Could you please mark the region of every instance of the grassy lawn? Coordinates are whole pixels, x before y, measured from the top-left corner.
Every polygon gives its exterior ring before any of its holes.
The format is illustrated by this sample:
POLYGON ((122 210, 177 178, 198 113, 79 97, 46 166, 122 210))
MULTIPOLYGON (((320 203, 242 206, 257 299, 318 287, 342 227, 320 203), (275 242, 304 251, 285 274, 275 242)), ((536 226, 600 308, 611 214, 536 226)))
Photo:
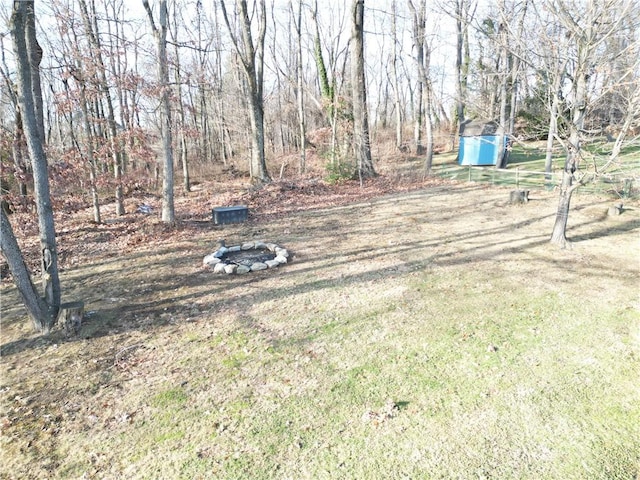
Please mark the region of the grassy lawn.
MULTIPOLYGON (((564 154, 558 145, 555 146, 551 179, 545 178, 546 142, 538 141, 525 144, 514 143, 506 170, 499 171, 490 166, 469 168, 457 165, 457 156, 455 152, 437 156, 434 165, 434 173, 447 178, 486 182, 499 185, 521 188, 546 188, 551 189, 560 182, 564 159, 564 154)), ((602 173, 594 180, 581 187, 577 192, 582 193, 605 195, 621 199, 640 196, 640 145, 637 141, 629 143, 623 148, 617 161, 602 172, 602 167, 607 162, 614 142, 598 141, 583 144, 582 170, 591 172, 597 171, 602 173)))
POLYGON ((576 198, 569 234, 575 242, 570 250, 554 250, 547 242, 555 211, 555 194, 536 190, 527 206, 507 206, 508 189, 462 184, 379 198, 360 203, 301 212, 268 222, 225 227, 223 231, 192 232, 175 242, 118 256, 108 255, 64 272, 63 283, 73 296, 86 299, 90 313, 79 338, 65 338, 60 330, 42 339, 30 334, 13 288, 3 283, 1 478, 262 479, 636 479, 640 473, 640 310, 637 255, 640 208, 634 204, 619 218, 605 218, 608 200, 589 196, 576 198), (274 271, 226 277, 203 270, 199 264, 221 234, 231 243, 248 237, 281 243, 294 253, 292 262, 274 271))

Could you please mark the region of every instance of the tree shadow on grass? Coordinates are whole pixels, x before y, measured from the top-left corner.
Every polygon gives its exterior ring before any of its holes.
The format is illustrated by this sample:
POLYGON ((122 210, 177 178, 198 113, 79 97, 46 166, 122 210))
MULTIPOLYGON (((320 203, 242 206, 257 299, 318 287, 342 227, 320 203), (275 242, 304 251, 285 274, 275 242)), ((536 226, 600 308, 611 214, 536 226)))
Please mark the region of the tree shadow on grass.
MULTIPOLYGON (((464 208, 481 209, 495 216, 495 198, 479 203, 470 199, 467 207, 450 208, 442 196, 461 192, 434 189, 381 198, 358 204, 305 212, 297 220, 304 226, 306 218, 312 218, 320 224, 304 234, 317 242, 332 246, 322 251, 314 251, 304 257, 273 271, 257 272, 247 275, 218 275, 200 268, 198 264, 205 253, 197 248, 202 239, 194 234, 192 252, 180 253, 169 247, 158 250, 147 250, 105 260, 67 272, 63 282, 72 282, 74 286, 66 291, 70 294, 86 294, 87 287, 96 296, 86 302, 89 312, 79 339, 99 338, 126 331, 149 331, 170 324, 174 318, 197 317, 205 312, 210 315, 229 305, 255 305, 269 301, 287 302, 295 300, 296 296, 323 289, 348 288, 370 281, 391 281, 404 278, 408 272, 434 267, 467 266, 474 269, 482 269, 492 261, 507 259, 512 253, 532 250, 549 242, 548 235, 531 234, 514 239, 513 232, 550 219, 552 214, 533 215, 526 219, 514 222, 504 215, 484 228, 454 231, 441 235, 427 234, 427 238, 404 217, 409 217, 429 227, 446 224, 450 219, 464 215, 464 208), (346 251, 340 248, 336 238, 350 236, 375 237, 384 228, 407 230, 398 234, 401 242, 396 245, 366 243, 346 251), (396 223, 386 227, 380 225, 380 218, 362 216, 363 208, 370 212, 387 207, 398 204, 396 223), (402 209, 403 201, 424 203, 424 210, 407 212, 402 209), (364 271, 349 274, 349 264, 365 264, 368 268, 364 271), (346 221, 339 230, 335 221, 336 214, 341 221, 353 215, 356 221, 346 221), (101 273, 97 276, 94 270, 98 265, 101 273), (436 199, 437 205, 429 204, 432 198, 436 199), (333 228, 320 228, 333 223, 333 228)), ((19 339, 0 345, 1 356, 8 356, 55 342, 76 341, 74 337, 66 338, 60 330, 49 335, 19 339)), ((632 220, 573 237, 572 241, 577 242, 602 236, 627 233, 639 227, 639 222, 632 220)), ((585 227, 600 220, 590 220, 571 228, 585 227)), ((262 229, 261 224, 243 228, 262 229)), ((20 321, 18 314, 8 324, 20 321)), ((462 190, 484 188, 475 185, 462 190)), ((295 244, 295 233, 289 238, 295 244)))
MULTIPOLYGON (((581 242, 604 237, 611 237, 628 233, 636 230, 640 230, 640 219, 631 219, 621 222, 617 222, 614 224, 608 224, 592 232, 575 235, 570 235, 568 238, 570 242, 574 243, 581 242)), ((602 221, 595 220, 594 223, 602 223, 602 221)))

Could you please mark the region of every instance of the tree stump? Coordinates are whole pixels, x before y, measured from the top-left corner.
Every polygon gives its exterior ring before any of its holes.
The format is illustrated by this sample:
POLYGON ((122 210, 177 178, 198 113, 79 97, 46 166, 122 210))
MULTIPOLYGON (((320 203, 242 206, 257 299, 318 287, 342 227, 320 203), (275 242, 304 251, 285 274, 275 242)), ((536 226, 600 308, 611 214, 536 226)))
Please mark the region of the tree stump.
POLYGON ((621 215, 624 209, 622 203, 619 203, 609 207, 608 212, 608 216, 616 216, 621 215))
POLYGON ((633 178, 624 178, 623 180, 624 184, 622 193, 625 198, 629 198, 632 196, 633 190, 633 178))
POLYGON ((529 200, 528 196, 529 194, 529 190, 514 190, 510 192, 510 203, 512 204, 516 204, 527 203, 529 200))
POLYGON ((84 312, 84 302, 80 301, 75 302, 61 303, 57 319, 58 323, 64 330, 67 335, 76 335, 79 333, 82 323, 84 312))

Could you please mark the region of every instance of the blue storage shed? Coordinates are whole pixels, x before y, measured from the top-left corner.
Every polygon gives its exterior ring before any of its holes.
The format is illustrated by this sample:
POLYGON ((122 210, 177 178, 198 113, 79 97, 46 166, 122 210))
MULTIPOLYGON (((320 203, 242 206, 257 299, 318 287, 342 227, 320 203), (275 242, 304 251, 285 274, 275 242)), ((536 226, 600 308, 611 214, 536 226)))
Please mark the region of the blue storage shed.
POLYGON ((496 165, 507 145, 507 136, 502 134, 498 126, 495 122, 486 122, 474 120, 475 121, 467 121, 462 125, 459 144, 458 161, 459 165, 469 165, 473 166, 492 165, 496 165), (504 143, 500 149, 501 138, 504 143))

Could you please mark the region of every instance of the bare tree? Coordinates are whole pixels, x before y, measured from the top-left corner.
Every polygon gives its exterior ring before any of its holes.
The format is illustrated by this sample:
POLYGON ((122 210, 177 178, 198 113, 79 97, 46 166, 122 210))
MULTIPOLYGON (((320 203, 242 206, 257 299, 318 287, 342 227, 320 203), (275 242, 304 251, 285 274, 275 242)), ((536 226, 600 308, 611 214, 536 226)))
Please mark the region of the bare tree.
MULTIPOLYGON (((183 170, 183 182, 186 190, 186 179, 190 174, 188 161, 204 160, 213 162, 219 160, 224 164, 233 151, 229 146, 226 110, 230 102, 228 98, 223 100, 223 88, 222 55, 212 54, 221 50, 220 31, 217 12, 219 7, 219 2, 211 2, 214 10, 210 19, 201 0, 197 0, 194 5, 195 13, 190 16, 187 11, 182 12, 180 20, 176 19, 172 33, 176 56, 180 53, 180 58, 174 58, 176 81, 179 134, 178 142, 183 170), (178 44, 177 35, 179 31, 187 38, 178 44), (189 48, 180 48, 183 44, 189 48)), ((177 8, 174 15, 179 13, 177 8)))
POLYGON ((155 38, 158 57, 158 80, 160 91, 161 104, 162 128, 161 134, 164 154, 162 196, 162 221, 172 224, 175 220, 174 197, 174 174, 171 115, 172 109, 170 97, 169 74, 167 54, 166 48, 167 44, 168 12, 166 0, 160 0, 159 5, 158 25, 156 25, 148 0, 143 0, 143 5, 147 13, 148 19, 155 38))
POLYGON ((376 176, 371 154, 368 119, 368 110, 366 92, 366 86, 364 62, 364 0, 353 0, 351 12, 352 16, 352 32, 350 46, 352 94, 354 131, 354 150, 356 162, 356 174, 359 179, 370 178, 376 176))
POLYGON ((558 121, 560 113, 561 101, 561 86, 563 85, 569 61, 568 57, 563 57, 560 52, 568 48, 567 38, 560 28, 554 28, 555 32, 552 31, 552 37, 548 37, 547 40, 552 40, 548 44, 547 54, 543 59, 549 78, 547 89, 548 102, 547 107, 549 114, 549 122, 547 136, 545 162, 545 168, 546 178, 550 180, 553 164, 553 146, 558 134, 558 121))
MULTIPOLYGON (((318 79, 320 86, 321 95, 329 105, 333 105, 335 93, 335 77, 330 79, 323 53, 320 31, 320 26, 318 18, 318 5, 317 0, 315 0, 312 12, 312 17, 315 29, 314 40, 314 56, 318 73, 318 79)), ((333 50, 329 53, 332 58, 336 57, 335 53, 333 50)))
MULTIPOLYGON (((510 30, 510 38, 512 60, 511 71, 511 94, 508 133, 512 136, 515 132, 515 123, 518 105, 519 87, 519 82, 521 74, 521 60, 522 50, 519 46, 519 42, 513 39, 513 30, 510 30)), ((520 2, 520 14, 515 34, 515 39, 520 39, 523 37, 525 22, 528 10, 529 0, 523 0, 520 2)))
POLYGON ((99 195, 97 187, 97 166, 94 151, 94 144, 93 133, 91 128, 86 90, 86 83, 80 78, 80 96, 79 101, 82 114, 85 133, 85 140, 86 146, 84 154, 89 167, 90 182, 90 186, 95 224, 101 224, 101 216, 99 199, 99 195))
POLYGON ((393 45, 390 62, 392 69, 392 81, 394 96, 395 124, 395 141, 397 149, 403 150, 403 111, 401 103, 401 97, 399 77, 398 67, 399 55, 398 47, 399 43, 397 23, 398 16, 396 0, 393 0, 391 5, 392 25, 392 39, 393 45))
POLYGON ((256 15, 258 23, 258 33, 255 43, 253 37, 251 27, 251 21, 246 0, 236 0, 240 24, 240 39, 231 24, 224 1, 220 1, 221 10, 236 52, 239 56, 249 94, 249 113, 251 128, 251 138, 252 146, 251 153, 250 174, 253 181, 260 183, 266 183, 271 180, 267 169, 265 154, 263 87, 264 49, 266 29, 266 8, 264 0, 257 0, 257 10, 256 15))
POLYGON ((101 43, 99 33, 97 27, 97 17, 94 3, 90 4, 93 10, 89 11, 86 0, 78 0, 85 30, 88 37, 91 50, 92 57, 95 63, 96 77, 103 99, 107 105, 106 121, 108 128, 108 136, 113 162, 113 169, 116 186, 116 215, 122 215, 125 213, 124 202, 124 196, 122 183, 123 163, 123 152, 117 134, 117 129, 115 117, 115 112, 107 78, 107 73, 104 61, 101 43))
POLYGON ((2 56, 2 64, 0 71, 5 86, 5 90, 15 111, 13 130, 13 136, 11 144, 12 154, 14 166, 14 177, 17 182, 21 201, 26 205, 26 198, 28 191, 26 178, 29 168, 27 160, 26 141, 24 137, 24 133, 17 91, 15 86, 10 77, 10 70, 6 61, 4 44, 2 35, 0 37, 0 52, 2 56))
POLYGON ((290 0, 289 6, 291 14, 294 18, 294 25, 296 36, 296 78, 297 82, 296 87, 296 96, 297 100, 300 142, 300 157, 299 170, 301 174, 306 170, 306 131, 304 93, 304 74, 303 65, 302 32, 302 10, 303 2, 299 0, 297 12, 294 17, 293 0, 290 0))
POLYGON ((498 143, 500 150, 496 164, 496 168, 506 168, 508 164, 510 149, 504 148, 505 140, 512 137, 514 133, 518 94, 518 81, 520 74, 520 60, 521 52, 520 45, 524 27, 528 4, 528 0, 516 1, 508 6, 505 0, 500 0, 498 7, 498 26, 494 36, 494 43, 496 44, 497 60, 496 74, 499 79, 499 98, 500 102, 499 113, 499 136, 498 143), (517 26, 511 21, 517 17, 517 26))
MULTIPOLYGON (((597 95, 593 90, 601 90, 597 84, 598 72, 607 69, 611 61, 619 56, 633 54, 638 58, 638 38, 634 39, 628 48, 624 43, 613 51, 606 51, 607 42, 621 34, 625 28, 637 28, 639 24, 626 25, 625 21, 634 11, 638 20, 634 0, 615 0, 579 2, 572 0, 546 0, 545 6, 559 23, 570 40, 567 50, 560 54, 569 56, 568 70, 565 77, 563 95, 566 103, 568 135, 560 138, 566 153, 560 186, 557 213, 550 241, 563 247, 567 244, 566 232, 572 194, 579 187, 603 171, 603 166, 589 172, 582 169, 584 161, 583 141, 588 132, 585 128, 586 118, 596 103, 597 95)), ((638 117, 638 98, 631 93, 627 107, 626 118, 618 137, 617 148, 612 151, 613 158, 617 157, 621 143, 628 129, 638 117)), ((638 75, 638 60, 628 70, 621 72, 613 72, 620 80, 633 86, 628 90, 636 93, 640 86, 638 75)), ((611 157, 604 167, 614 163, 611 157)), ((609 84, 604 91, 611 89, 613 85, 609 84)), ((616 82, 619 88, 621 82, 616 82)))
POLYGON ((472 5, 473 0, 454 0, 454 8, 453 13, 456 25, 456 80, 455 84, 456 88, 456 114, 457 118, 458 132, 463 128, 462 125, 465 119, 465 105, 467 94, 467 90, 470 61, 469 35, 468 28, 475 14, 475 4, 472 5))
POLYGON ((101 216, 98 186, 98 168, 101 155, 99 154, 101 139, 96 137, 96 125, 105 123, 103 118, 96 115, 95 102, 101 95, 100 82, 96 77, 96 70, 93 66, 92 45, 87 51, 84 47, 77 23, 73 19, 73 11, 69 9, 69 5, 53 2, 51 8, 56 18, 65 18, 69 21, 63 25, 58 22, 57 34, 58 32, 57 44, 50 36, 48 39, 52 60, 63 66, 63 74, 50 79, 50 89, 54 92, 54 83, 56 79, 62 84, 61 89, 64 95, 57 95, 54 104, 56 110, 55 121, 57 125, 58 145, 49 142, 52 149, 57 147, 59 153, 67 150, 65 143, 69 140, 77 155, 89 169, 89 192, 92 200, 94 223, 101 223, 101 216), (81 129, 76 127, 77 109, 81 112, 81 129))
POLYGON ((0 208, 0 250, 5 257, 20 296, 34 327, 37 331, 45 333, 49 331, 53 325, 55 318, 44 298, 41 297, 31 279, 30 273, 24 261, 23 256, 4 208, 0 208))
POLYGON ((43 139, 37 117, 37 111, 34 90, 40 81, 34 83, 33 79, 39 76, 39 68, 42 52, 37 43, 35 27, 34 1, 14 2, 11 20, 11 32, 17 65, 17 80, 19 104, 23 117, 24 131, 32 164, 40 239, 42 271, 41 277, 45 299, 40 298, 30 279, 12 230, 4 211, 1 212, 0 247, 8 262, 20 293, 35 327, 38 331, 47 332, 54 325, 60 305, 61 297, 55 229, 49 188, 47 160, 43 144, 43 139))
POLYGON ((507 21, 506 16, 505 0, 501 0, 499 5, 500 17, 498 24, 498 30, 496 35, 497 41, 497 47, 499 54, 498 67, 497 71, 500 81, 500 88, 499 93, 500 101, 499 116, 498 157, 496 163, 496 168, 506 168, 508 159, 508 151, 504 148, 507 126, 507 107, 509 71, 509 57, 507 21))
POLYGON ((186 136, 185 132, 186 128, 186 117, 182 91, 183 84, 181 60, 180 50, 177 36, 180 23, 183 19, 178 17, 179 8, 174 8, 173 15, 173 29, 171 29, 172 39, 171 39, 174 46, 175 63, 174 72, 176 95, 176 99, 178 118, 178 141, 180 162, 182 166, 183 182, 183 187, 185 192, 190 192, 191 188, 188 157, 188 149, 186 136))
POLYGON ((342 91, 345 85, 347 54, 349 46, 343 42, 344 34, 347 27, 347 21, 346 10, 342 4, 336 3, 328 12, 331 16, 331 21, 328 29, 321 30, 320 13, 317 0, 315 0, 311 13, 314 28, 313 37, 313 52, 320 90, 320 100, 315 101, 321 110, 331 128, 330 151, 330 163, 332 167, 340 167, 341 159, 348 154, 351 147, 349 139, 351 108, 347 105, 342 95, 342 91), (342 133, 343 139, 339 138, 342 133))
MULTIPOLYGON (((43 54, 43 50, 36 38, 36 29, 35 14, 32 7, 30 7, 27 14, 26 31, 26 44, 31 66, 30 72, 31 78, 31 93, 33 100, 33 106, 37 129, 37 133, 43 146, 46 145, 45 129, 44 124, 44 111, 40 72, 39 67, 41 63, 43 54)), ((25 3, 32 4, 31 0, 25 3)))
MULTIPOLYGON (((424 117, 424 122, 426 130, 426 150, 423 151, 416 146, 416 151, 425 154, 425 173, 430 174, 433 157, 433 146, 434 142, 433 131, 432 110, 433 112, 432 98, 433 94, 430 76, 430 66, 431 50, 426 33, 426 0, 423 0, 417 7, 412 0, 408 0, 408 4, 412 15, 413 25, 413 41, 416 51, 415 62, 418 70, 419 96, 419 105, 417 110, 418 120, 417 124, 420 130, 423 122, 420 118, 424 117)), ((418 135, 415 137, 420 140, 421 136, 418 135)))

